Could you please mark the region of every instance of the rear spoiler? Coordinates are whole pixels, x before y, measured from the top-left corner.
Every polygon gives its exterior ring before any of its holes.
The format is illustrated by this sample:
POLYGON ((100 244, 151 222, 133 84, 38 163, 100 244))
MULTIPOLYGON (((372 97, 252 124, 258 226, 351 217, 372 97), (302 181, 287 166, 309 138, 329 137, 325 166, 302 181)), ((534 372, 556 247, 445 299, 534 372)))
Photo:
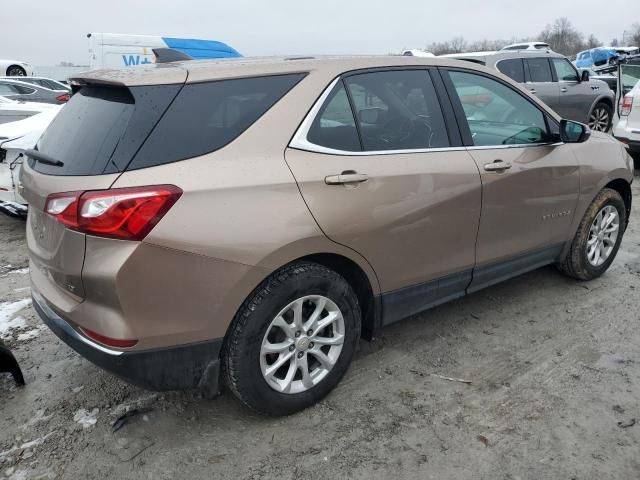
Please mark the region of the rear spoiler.
POLYGON ((154 48, 152 50, 156 58, 156 63, 168 63, 172 62, 181 61, 193 60, 193 57, 181 51, 175 49, 169 48, 154 48))

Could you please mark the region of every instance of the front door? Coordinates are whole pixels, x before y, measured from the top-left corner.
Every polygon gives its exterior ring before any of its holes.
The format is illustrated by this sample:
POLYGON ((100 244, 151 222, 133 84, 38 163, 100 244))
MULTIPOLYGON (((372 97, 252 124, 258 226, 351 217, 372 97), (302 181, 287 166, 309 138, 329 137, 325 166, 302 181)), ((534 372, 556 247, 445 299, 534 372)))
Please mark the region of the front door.
POLYGON ((320 108, 314 108, 286 152, 286 158, 309 208, 320 227, 329 238, 358 252, 368 260, 378 276, 383 293, 383 310, 385 323, 410 315, 440 301, 463 294, 470 281, 475 258, 475 244, 481 208, 481 187, 479 173, 472 157, 458 141, 454 148, 434 84, 441 81, 437 72, 432 76, 426 68, 396 71, 392 70, 354 74, 338 80, 326 97, 319 100, 320 108))
POLYGON ((576 158, 568 145, 554 143, 550 131, 558 125, 530 100, 507 84, 476 72, 452 70, 449 73, 455 102, 459 100, 465 117, 459 121, 468 125, 473 144, 468 148, 480 171, 482 183, 482 213, 478 235, 476 254, 476 266, 470 292, 513 275, 554 261, 571 235, 570 228, 577 201, 579 188, 579 172, 576 158), (475 98, 482 98, 484 102, 478 103, 475 98))
POLYGON ((564 58, 552 58, 551 60, 555 75, 557 79, 559 87, 559 106, 557 111, 562 117, 584 123, 588 122, 591 108, 594 100, 597 96, 600 87, 591 82, 581 82, 576 70, 570 62, 564 58))

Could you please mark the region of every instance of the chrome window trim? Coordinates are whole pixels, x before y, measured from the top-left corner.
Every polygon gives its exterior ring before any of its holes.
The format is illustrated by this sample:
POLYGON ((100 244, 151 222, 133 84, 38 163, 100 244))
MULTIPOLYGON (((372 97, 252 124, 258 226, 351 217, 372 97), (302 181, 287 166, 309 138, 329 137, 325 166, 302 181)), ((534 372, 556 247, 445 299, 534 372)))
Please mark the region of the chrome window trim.
POLYGON ((524 148, 546 146, 556 146, 563 145, 563 142, 556 143, 514 144, 507 145, 473 146, 439 147, 432 148, 412 149, 368 151, 351 151, 335 149, 318 145, 308 141, 307 136, 312 124, 326 100, 336 85, 341 81, 341 77, 336 77, 324 90, 311 109, 306 115, 293 137, 288 147, 294 149, 316 153, 345 156, 370 156, 391 155, 425 153, 433 153, 454 151, 475 150, 503 149, 514 148, 524 148))

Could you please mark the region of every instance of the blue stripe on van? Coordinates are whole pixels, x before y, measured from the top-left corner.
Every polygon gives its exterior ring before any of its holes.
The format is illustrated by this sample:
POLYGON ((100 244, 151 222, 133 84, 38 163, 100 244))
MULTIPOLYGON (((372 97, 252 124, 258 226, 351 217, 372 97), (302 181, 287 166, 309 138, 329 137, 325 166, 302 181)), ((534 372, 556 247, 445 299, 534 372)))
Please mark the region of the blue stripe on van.
POLYGON ((234 49, 226 44, 218 41, 193 39, 162 37, 163 41, 171 48, 181 51, 197 59, 224 58, 228 58, 241 57, 242 55, 234 49))

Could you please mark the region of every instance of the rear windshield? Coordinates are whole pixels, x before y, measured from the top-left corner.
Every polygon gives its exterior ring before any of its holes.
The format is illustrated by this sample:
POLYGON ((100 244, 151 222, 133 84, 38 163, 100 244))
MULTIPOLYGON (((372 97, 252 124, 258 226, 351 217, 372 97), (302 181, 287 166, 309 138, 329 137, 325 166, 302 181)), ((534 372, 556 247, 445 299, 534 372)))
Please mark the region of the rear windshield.
POLYGON ((303 78, 304 74, 283 75, 245 78, 184 85, 162 85, 125 88, 89 86, 81 88, 61 110, 38 142, 36 149, 56 160, 63 162, 63 167, 29 160, 31 167, 42 173, 56 175, 95 175, 113 173, 159 165, 206 154, 227 145, 251 125, 303 78))
POLYGON ((54 166, 29 159, 31 167, 42 173, 56 175, 94 175, 122 172, 126 167, 151 131, 161 115, 179 91, 181 85, 151 86, 126 88, 86 86, 80 89, 61 110, 39 140, 36 149, 56 160, 63 162, 63 166, 54 166))

